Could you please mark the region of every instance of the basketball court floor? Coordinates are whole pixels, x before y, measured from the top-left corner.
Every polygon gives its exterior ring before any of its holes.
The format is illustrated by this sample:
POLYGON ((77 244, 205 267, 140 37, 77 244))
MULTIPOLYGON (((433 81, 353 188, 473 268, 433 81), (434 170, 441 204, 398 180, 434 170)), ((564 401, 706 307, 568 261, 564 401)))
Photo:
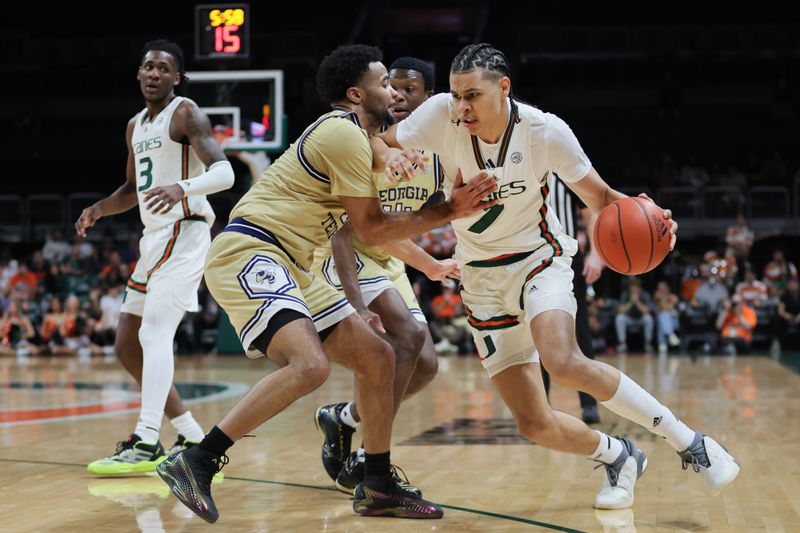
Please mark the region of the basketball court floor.
MULTIPOLYGON (((440 358, 440 373, 430 387, 402 406, 394 432, 392 458, 429 499, 445 506, 445 518, 434 522, 362 517, 353 514, 348 496, 334 490, 319 461, 321 437, 314 428, 313 415, 317 405, 350 399, 352 376, 337 366, 328 382, 238 443, 230 451, 224 479, 212 486, 221 515, 216 525, 208 525, 181 505, 158 477, 143 475, 120 478, 98 478, 85 471, 86 463, 112 453, 116 441, 125 439, 135 424, 139 393, 117 363, 100 361, 82 362, 71 359, 0 360, 0 531, 127 531, 160 532, 218 531, 299 532, 555 531, 628 532, 708 531, 800 531, 800 378, 788 363, 764 357, 666 357, 631 355, 606 357, 606 361, 622 369, 669 406, 691 426, 713 435, 739 459, 743 468, 737 481, 717 498, 708 496, 697 473, 682 470, 679 458, 667 444, 602 408, 600 429, 611 434, 630 434, 649 457, 649 468, 638 484, 634 507, 623 511, 596 511, 591 507, 605 471, 582 457, 548 451, 519 438, 509 414, 475 358, 440 358)), ((265 360, 251 361, 242 356, 179 357, 175 374, 181 391, 205 430, 217 423, 247 388, 274 366, 265 360)), ((555 385, 550 400, 557 409, 579 415, 578 395, 555 385)), ((169 448, 176 434, 167 420, 162 431, 162 443, 169 448)))

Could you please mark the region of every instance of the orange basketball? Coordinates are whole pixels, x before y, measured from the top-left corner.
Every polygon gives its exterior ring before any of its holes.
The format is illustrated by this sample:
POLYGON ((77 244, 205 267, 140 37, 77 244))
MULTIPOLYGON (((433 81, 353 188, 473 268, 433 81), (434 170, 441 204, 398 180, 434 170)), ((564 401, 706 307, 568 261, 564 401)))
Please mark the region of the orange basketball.
POLYGON ((616 201, 605 208, 597 218, 594 229, 594 245, 603 263, 611 269, 619 273, 629 275, 638 275, 648 272, 660 264, 669 252, 670 237, 669 224, 662 214, 662 210, 654 202, 637 197, 628 197, 616 201))

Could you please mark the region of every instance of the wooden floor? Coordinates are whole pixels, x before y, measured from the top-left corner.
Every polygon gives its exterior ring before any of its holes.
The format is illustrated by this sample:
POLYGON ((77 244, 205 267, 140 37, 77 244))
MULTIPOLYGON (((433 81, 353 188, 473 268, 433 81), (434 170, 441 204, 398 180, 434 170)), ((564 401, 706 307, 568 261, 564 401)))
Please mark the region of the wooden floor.
MULTIPOLYGON (((375 531, 623 531, 800 531, 800 376, 774 359, 707 357, 692 362, 688 357, 623 356, 607 358, 672 408, 686 423, 714 436, 740 460, 743 473, 720 497, 708 497, 697 474, 682 470, 679 458, 666 443, 601 408, 601 431, 630 434, 649 457, 649 468, 638 484, 633 510, 600 513, 591 507, 604 473, 584 458, 546 450, 518 438, 509 414, 475 358, 440 358, 440 373, 431 386, 403 406, 395 427, 392 457, 424 491, 426 497, 445 506, 445 519, 432 521, 362 518, 354 515, 347 495, 333 491, 319 461, 321 439, 312 422, 317 405, 350 399, 351 375, 337 367, 324 387, 302 399, 233 447, 223 482, 214 485, 214 497, 222 515, 217 525, 209 526, 178 503, 158 477, 98 478, 87 473, 84 464, 113 452, 115 442, 124 439, 134 428, 138 395, 119 366, 112 362, 64 360, 0 361, 0 531, 296 531, 370 532, 375 531)), ((229 356, 181 358, 175 375, 184 394, 192 399, 191 411, 206 429, 221 419, 245 389, 272 368, 267 362, 229 356)), ((576 393, 555 386, 550 399, 555 407, 579 415, 576 393)), ((175 430, 165 421, 161 439, 168 448, 174 440, 175 430)))

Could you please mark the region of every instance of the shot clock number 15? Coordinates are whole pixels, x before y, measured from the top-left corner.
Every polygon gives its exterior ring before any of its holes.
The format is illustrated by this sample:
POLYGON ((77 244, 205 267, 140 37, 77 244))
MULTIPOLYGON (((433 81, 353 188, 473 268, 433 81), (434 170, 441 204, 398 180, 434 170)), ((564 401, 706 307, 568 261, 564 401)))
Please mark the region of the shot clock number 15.
POLYGON ((196 5, 195 32, 195 38, 196 42, 195 55, 197 59, 244 58, 249 57, 249 39, 250 13, 248 4, 233 4, 213 5, 196 5))

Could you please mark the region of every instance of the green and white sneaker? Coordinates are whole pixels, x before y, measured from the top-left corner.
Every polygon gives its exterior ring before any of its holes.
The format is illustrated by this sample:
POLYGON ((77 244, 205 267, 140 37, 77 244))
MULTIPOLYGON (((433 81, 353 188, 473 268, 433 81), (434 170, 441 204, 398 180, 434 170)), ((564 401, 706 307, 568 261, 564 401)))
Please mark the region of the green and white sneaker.
POLYGON ((157 465, 167 458, 160 442, 152 443, 145 443, 135 434, 131 434, 128 439, 117 443, 115 454, 89 464, 86 469, 91 473, 99 475, 121 475, 125 474, 154 472, 157 465))
POLYGON ((178 434, 177 439, 173 445, 166 453, 167 456, 170 456, 187 449, 192 446, 196 446, 199 442, 190 441, 180 434, 178 434))

